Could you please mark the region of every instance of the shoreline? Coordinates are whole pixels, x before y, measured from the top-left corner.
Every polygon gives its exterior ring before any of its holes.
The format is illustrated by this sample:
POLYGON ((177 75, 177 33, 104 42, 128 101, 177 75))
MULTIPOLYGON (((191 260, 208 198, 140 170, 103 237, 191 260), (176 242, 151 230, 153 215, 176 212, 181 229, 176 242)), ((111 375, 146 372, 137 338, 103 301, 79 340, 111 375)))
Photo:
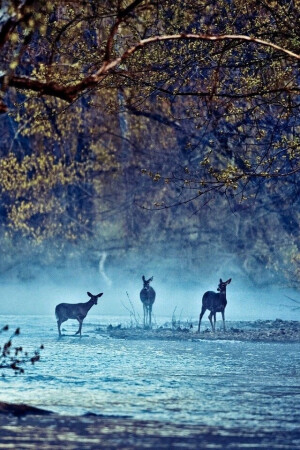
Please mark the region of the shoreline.
POLYGON ((97 332, 101 333, 107 333, 111 338, 122 339, 141 340, 146 339, 153 340, 187 340, 194 341, 209 340, 211 341, 224 340, 248 342, 300 343, 300 321, 290 321, 277 319, 275 320, 241 321, 230 321, 226 322, 226 332, 219 328, 219 323, 214 334, 207 326, 203 325, 199 334, 197 331, 197 323, 193 323, 188 326, 184 325, 179 325, 175 327, 168 323, 163 326, 151 329, 144 329, 140 327, 123 327, 120 325, 114 327, 110 325, 106 330, 98 329, 97 332))
POLYGON ((37 449, 50 449, 54 448, 75 449, 137 449, 152 448, 167 449, 178 448, 197 449, 220 448, 285 449, 293 450, 300 448, 300 431, 296 428, 291 430, 277 429, 230 428, 201 425, 191 425, 177 424, 154 421, 147 421, 121 417, 99 416, 92 414, 81 416, 73 416, 61 415, 25 405, 17 405, 0 402, 0 448, 37 449))

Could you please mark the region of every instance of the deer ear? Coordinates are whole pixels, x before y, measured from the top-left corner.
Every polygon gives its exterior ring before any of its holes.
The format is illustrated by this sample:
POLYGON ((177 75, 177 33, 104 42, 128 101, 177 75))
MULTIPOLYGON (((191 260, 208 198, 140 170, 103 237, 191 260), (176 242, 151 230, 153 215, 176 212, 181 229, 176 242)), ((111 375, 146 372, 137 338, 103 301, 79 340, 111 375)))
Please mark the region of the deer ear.
POLYGON ((226 283, 229 284, 230 284, 231 280, 231 279, 232 278, 228 279, 226 283))
POLYGON ((102 296, 104 294, 102 293, 101 293, 97 295, 98 298, 102 296))
POLYGON ((153 281, 153 276, 152 276, 149 281, 153 281))
POLYGON ((222 280, 221 277, 219 283, 222 283, 222 280))
POLYGON ((92 297, 92 294, 89 292, 87 292, 87 295, 90 297, 92 297))
POLYGON ((142 279, 144 282, 145 280, 145 276, 143 274, 142 279))

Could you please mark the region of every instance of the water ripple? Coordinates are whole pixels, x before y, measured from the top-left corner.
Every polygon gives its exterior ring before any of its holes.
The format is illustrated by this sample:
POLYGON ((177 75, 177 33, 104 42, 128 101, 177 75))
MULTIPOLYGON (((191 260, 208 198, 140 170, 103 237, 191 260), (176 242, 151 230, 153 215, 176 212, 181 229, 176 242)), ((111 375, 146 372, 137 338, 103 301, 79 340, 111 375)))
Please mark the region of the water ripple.
POLYGON ((88 413, 123 416, 141 419, 155 419, 169 422, 224 426, 275 427, 289 429, 296 428, 300 418, 299 393, 299 357, 298 346, 294 344, 237 342, 225 341, 188 341, 184 342, 168 341, 132 341, 109 339, 95 335, 92 327, 85 324, 85 332, 88 336, 81 339, 67 336, 58 341, 54 327, 49 325, 49 319, 37 316, 34 321, 23 317, 22 335, 18 339, 25 349, 36 349, 42 342, 45 346, 41 361, 27 369, 24 376, 17 377, 9 375, 0 382, 0 397, 2 401, 22 402, 59 412, 74 415, 88 413))

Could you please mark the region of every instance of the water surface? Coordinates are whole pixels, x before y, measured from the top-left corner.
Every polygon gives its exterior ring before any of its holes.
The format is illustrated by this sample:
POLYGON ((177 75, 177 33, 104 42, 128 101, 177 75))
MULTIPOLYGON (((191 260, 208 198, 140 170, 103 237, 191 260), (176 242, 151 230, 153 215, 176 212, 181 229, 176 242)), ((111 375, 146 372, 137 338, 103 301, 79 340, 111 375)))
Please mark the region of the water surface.
MULTIPOLYGON (((91 413, 186 424, 199 424, 213 426, 243 427, 292 430, 297 428, 300 421, 299 344, 219 341, 175 341, 119 340, 110 338, 103 333, 96 332, 99 325, 119 322, 118 318, 93 316, 83 324, 83 337, 64 336, 59 341, 54 317, 42 316, 2 316, 0 318, 0 326, 8 324, 12 327, 21 326, 21 334, 13 340, 15 345, 21 345, 27 350, 35 350, 41 343, 46 347, 42 352, 40 362, 33 366, 28 366, 24 375, 15 376, 9 373, 0 380, 0 400, 17 403, 21 402, 58 412, 73 415, 91 413)), ((78 329, 77 322, 69 321, 62 325, 68 335, 78 329)), ((2 344, 7 333, 0 336, 2 344)))

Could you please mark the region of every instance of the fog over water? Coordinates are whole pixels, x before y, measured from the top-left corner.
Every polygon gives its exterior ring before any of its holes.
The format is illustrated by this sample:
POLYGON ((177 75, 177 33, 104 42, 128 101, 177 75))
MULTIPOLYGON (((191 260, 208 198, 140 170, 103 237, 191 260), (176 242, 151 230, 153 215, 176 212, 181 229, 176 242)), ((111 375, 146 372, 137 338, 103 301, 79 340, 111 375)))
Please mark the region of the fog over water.
POLYGON ((37 276, 26 281, 21 281, 16 278, 0 279, 1 298, 0 305, 0 314, 29 314, 54 315, 55 306, 61 302, 75 303, 88 301, 87 291, 97 294, 103 292, 103 297, 99 300, 98 305, 92 308, 88 315, 121 315, 125 318, 130 316, 130 310, 134 312, 138 319, 142 318, 143 312, 139 294, 143 286, 141 276, 154 277, 152 285, 156 292, 156 298, 153 310, 154 318, 163 316, 170 320, 173 314, 179 319, 197 319, 201 308, 201 300, 205 291, 210 290, 217 292, 219 278, 225 279, 232 278, 232 282, 227 288, 227 297, 226 320, 235 320, 281 319, 290 320, 300 320, 300 310, 292 299, 300 300, 300 293, 286 287, 279 286, 259 287, 255 286, 248 280, 237 275, 236 270, 228 268, 221 273, 213 274, 210 278, 205 277, 189 280, 185 271, 171 278, 170 272, 154 265, 146 270, 141 267, 130 271, 126 267, 110 270, 103 274, 99 273, 98 268, 90 269, 75 268, 71 270, 51 270, 40 271, 37 276))

